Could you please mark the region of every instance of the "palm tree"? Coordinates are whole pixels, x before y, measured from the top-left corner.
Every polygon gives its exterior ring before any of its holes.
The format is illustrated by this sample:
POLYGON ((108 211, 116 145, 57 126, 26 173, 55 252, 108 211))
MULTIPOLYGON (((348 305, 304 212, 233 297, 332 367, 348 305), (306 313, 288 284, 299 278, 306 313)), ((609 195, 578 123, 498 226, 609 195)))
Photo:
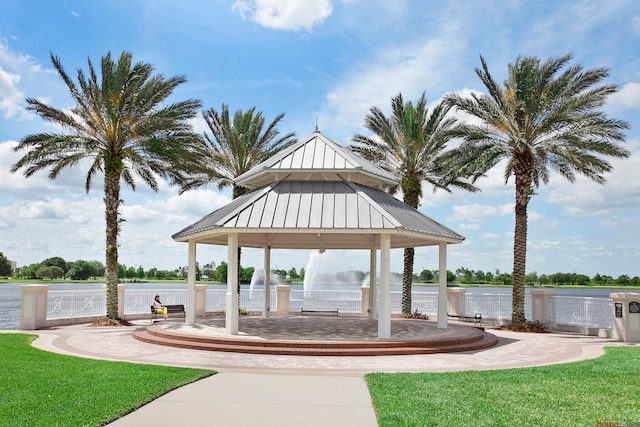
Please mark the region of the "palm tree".
MULTIPOLYGON (((477 192, 477 188, 457 178, 449 177, 446 182, 441 179, 447 172, 440 166, 440 156, 444 153, 451 136, 450 132, 456 121, 448 115, 450 108, 443 103, 439 103, 429 110, 424 92, 415 106, 409 101, 405 103, 401 93, 391 99, 392 113, 390 117, 386 117, 378 107, 372 107, 365 119, 365 127, 374 133, 375 137, 356 135, 351 138, 354 143, 349 148, 378 166, 401 177, 400 189, 402 190, 404 202, 417 209, 422 193, 422 183, 425 181, 433 186, 434 191, 441 189, 448 191, 450 186, 477 192)), ((402 310, 404 316, 411 316, 411 293, 414 259, 414 248, 405 248, 404 259, 402 310)), ((398 190, 397 186, 388 190, 393 194, 398 190)))
POLYGON ((244 112, 238 109, 231 120, 228 105, 223 104, 220 112, 213 108, 202 113, 212 135, 205 133, 202 163, 198 172, 186 178, 181 187, 181 193, 188 190, 213 184, 221 190, 227 187, 232 187, 232 198, 234 199, 246 193, 248 189, 234 184, 234 179, 246 172, 284 148, 296 142, 294 133, 290 133, 280 136, 276 126, 284 118, 285 114, 281 112, 265 129, 265 119, 261 112, 255 112, 255 106, 244 112))
MULTIPOLYGON (((252 107, 246 111, 237 110, 231 119, 228 106, 223 104, 220 112, 213 108, 202 113, 212 135, 204 134, 204 145, 201 149, 201 164, 197 173, 193 173, 185 179, 182 184, 181 193, 188 190, 213 184, 220 189, 232 187, 232 198, 234 199, 248 192, 247 188, 236 185, 233 180, 272 156, 279 151, 296 142, 294 132, 281 135, 277 128, 278 123, 284 118, 285 114, 281 113, 270 123, 265 127, 265 119, 262 112, 255 112, 256 106, 252 107)), ((238 247, 238 279, 240 276, 240 263, 241 249, 238 247)), ((238 292, 240 292, 240 284, 238 280, 238 292)))
POLYGON ((598 108, 605 104, 607 97, 617 91, 617 86, 599 83, 610 75, 605 67, 585 71, 581 65, 567 66, 573 56, 565 55, 542 62, 536 57, 518 57, 508 68, 508 76, 501 87, 491 76, 484 58, 480 56, 482 68, 475 70, 490 94, 472 94, 469 99, 453 94, 444 98, 448 105, 480 121, 461 125, 456 133, 465 140, 451 158, 457 160, 457 166, 451 169, 452 173, 474 173, 474 181, 501 161, 506 160, 505 184, 512 175, 515 180, 515 227, 514 240, 512 324, 525 323, 524 306, 524 279, 526 267, 527 221, 527 205, 541 183, 547 184, 552 170, 574 183, 577 174, 585 176, 600 184, 606 183, 603 174, 613 167, 600 157, 605 156, 620 158, 628 157, 630 153, 615 143, 624 139, 623 130, 629 126, 626 122, 609 118, 598 108))
POLYGON ((117 285, 118 279, 118 236, 121 219, 119 211, 121 180, 135 190, 135 178, 139 178, 154 190, 158 191, 158 177, 170 179, 174 184, 180 179, 183 169, 192 167, 200 137, 192 131, 187 119, 194 117, 201 106, 200 100, 190 100, 168 104, 164 104, 175 88, 186 81, 185 76, 177 76, 167 79, 155 73, 153 66, 140 62, 133 65, 131 53, 123 52, 117 61, 113 61, 110 52, 101 59, 101 77, 97 75, 89 57, 88 61, 89 75, 77 69, 77 86, 63 68, 59 58, 51 55, 51 60, 57 72, 67 86, 76 104, 71 110, 58 109, 33 98, 27 99, 28 109, 37 113, 40 117, 61 127, 64 131, 53 133, 41 133, 30 135, 21 140, 14 151, 28 151, 12 168, 13 173, 23 168, 26 178, 43 169, 49 169, 49 179, 56 179, 63 169, 75 166, 82 161, 89 160, 85 189, 89 193, 95 174, 104 173, 104 193, 106 228, 106 246, 107 318, 118 319, 117 285))

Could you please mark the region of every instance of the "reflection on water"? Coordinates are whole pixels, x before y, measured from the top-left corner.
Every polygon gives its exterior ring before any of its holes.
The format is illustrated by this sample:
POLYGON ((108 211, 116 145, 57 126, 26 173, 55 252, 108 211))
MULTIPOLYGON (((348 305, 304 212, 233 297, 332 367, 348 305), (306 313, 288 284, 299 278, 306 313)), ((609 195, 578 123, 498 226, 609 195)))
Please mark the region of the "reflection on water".
MULTIPOLYGON (((0 283, 0 329, 18 329, 20 320, 20 286, 27 283, 0 283)), ((588 288, 580 289, 561 289, 556 289, 558 295, 565 296, 573 296, 607 298, 614 292, 640 292, 636 290, 614 289, 592 289, 588 288)), ((132 289, 183 289, 188 286, 184 283, 126 283, 127 288, 132 289)), ((46 283, 50 285, 50 290, 63 290, 67 289, 82 290, 93 290, 102 288, 105 284, 57 283, 46 283)), ((353 290, 359 290, 361 285, 357 283, 320 283, 314 284, 314 289, 353 290)), ((467 293, 511 294, 511 288, 489 288, 473 287, 467 289, 467 293)), ((413 292, 437 292, 437 287, 413 286, 413 292)), ((227 285, 207 285, 213 289, 225 289, 227 285)), ((391 291, 401 291, 401 285, 391 285, 391 291)), ((250 285, 242 285, 241 289, 248 289, 250 285)), ((302 287, 302 285, 293 285, 292 288, 302 287)), ((275 292, 273 285, 271 289, 275 292)))

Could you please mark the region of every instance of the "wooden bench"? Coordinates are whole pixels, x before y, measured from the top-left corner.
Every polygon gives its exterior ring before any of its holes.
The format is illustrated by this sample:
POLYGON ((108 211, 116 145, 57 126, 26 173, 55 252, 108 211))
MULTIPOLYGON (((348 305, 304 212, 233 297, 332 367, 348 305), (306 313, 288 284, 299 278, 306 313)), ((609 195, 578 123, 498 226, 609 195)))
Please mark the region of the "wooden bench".
MULTIPOLYGON (((180 304, 178 305, 163 305, 165 306, 162 306, 167 308, 167 314, 169 314, 182 313, 186 318, 186 314, 184 305, 180 304)), ((151 319, 152 323, 153 321, 157 320, 157 316, 158 314, 153 304, 150 306, 151 312, 151 319)))
POLYGON ((301 315, 303 315, 306 313, 329 313, 339 315, 339 309, 337 308, 334 310, 310 310, 302 308, 301 309, 301 315))

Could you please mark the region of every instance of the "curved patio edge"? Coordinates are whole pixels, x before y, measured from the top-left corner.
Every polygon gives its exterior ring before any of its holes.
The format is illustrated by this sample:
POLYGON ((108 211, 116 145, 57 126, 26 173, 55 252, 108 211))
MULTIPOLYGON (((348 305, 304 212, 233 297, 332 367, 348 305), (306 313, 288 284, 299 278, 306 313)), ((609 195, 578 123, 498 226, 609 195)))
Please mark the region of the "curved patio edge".
POLYGON ((331 375, 361 375, 372 372, 440 372, 474 370, 488 370, 539 366, 577 361, 594 358, 603 355, 605 346, 625 346, 634 345, 607 338, 560 333, 533 334, 496 330, 489 331, 498 338, 498 344, 487 349, 455 353, 377 356, 295 356, 264 354, 253 354, 195 350, 149 344, 133 339, 133 331, 148 327, 148 322, 142 322, 130 327, 93 328, 88 325, 77 325, 34 331, 40 337, 33 342, 34 347, 57 353, 96 359, 211 369, 221 372, 250 372, 331 375))

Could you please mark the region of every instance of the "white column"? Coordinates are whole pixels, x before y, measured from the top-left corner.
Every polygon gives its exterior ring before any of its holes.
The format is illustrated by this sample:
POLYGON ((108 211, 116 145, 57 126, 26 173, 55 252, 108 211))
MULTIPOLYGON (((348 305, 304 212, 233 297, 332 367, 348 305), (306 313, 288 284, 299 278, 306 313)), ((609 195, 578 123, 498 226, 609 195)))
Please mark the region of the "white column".
POLYGON ((195 288, 196 280, 196 240, 188 240, 188 287, 187 289, 185 321, 187 323, 195 323, 196 307, 196 292, 195 288))
POLYGON ((275 287, 277 298, 277 304, 276 315, 290 315, 290 285, 276 285, 275 287))
POLYGON ((371 292, 369 291, 371 290, 370 286, 361 286, 361 314, 362 316, 366 316, 368 317, 370 312, 369 303, 369 296, 371 292))
POLYGON ((238 329, 239 304, 238 285, 238 233, 228 233, 228 254, 227 277, 226 310, 225 326, 227 335, 238 335, 238 329))
POLYGON ((195 314, 196 318, 198 317, 202 317, 206 316, 206 295, 207 285, 203 285, 195 284, 196 301, 196 305, 195 314))
POLYGON ((118 310, 118 317, 122 319, 126 319, 125 316, 125 299, 126 285, 122 284, 118 284, 117 287, 118 310))
POLYGON ((270 246, 266 246, 264 253, 264 289, 263 293, 264 297, 262 318, 270 318, 270 246))
POLYGON ((611 293, 610 296, 613 301, 613 305, 614 337, 621 341, 628 342, 640 343, 640 293, 623 292, 619 293, 611 293))
POLYGON ((381 255, 380 256, 380 291, 378 313, 378 338, 391 338, 391 332, 390 299, 390 234, 382 234, 380 244, 381 255))
POLYGON ((377 274, 376 259, 377 256, 375 247, 370 250, 370 279, 369 298, 369 302, 368 319, 372 320, 376 318, 377 314, 377 289, 376 278, 377 274))
POLYGON ((548 324, 555 321, 555 307, 551 307, 548 303, 550 297, 555 297, 557 293, 557 290, 547 289, 531 289, 530 292, 531 297, 532 317, 532 321, 538 321, 544 324, 548 324))
POLYGON ((447 250, 446 252, 447 246, 445 242, 441 242, 439 245, 439 279, 438 302, 437 327, 441 329, 447 328, 448 323, 447 312, 447 250))
POLYGON ((20 307, 21 311, 20 330, 34 330, 48 327, 47 316, 47 306, 49 285, 21 285, 21 303, 20 307))

